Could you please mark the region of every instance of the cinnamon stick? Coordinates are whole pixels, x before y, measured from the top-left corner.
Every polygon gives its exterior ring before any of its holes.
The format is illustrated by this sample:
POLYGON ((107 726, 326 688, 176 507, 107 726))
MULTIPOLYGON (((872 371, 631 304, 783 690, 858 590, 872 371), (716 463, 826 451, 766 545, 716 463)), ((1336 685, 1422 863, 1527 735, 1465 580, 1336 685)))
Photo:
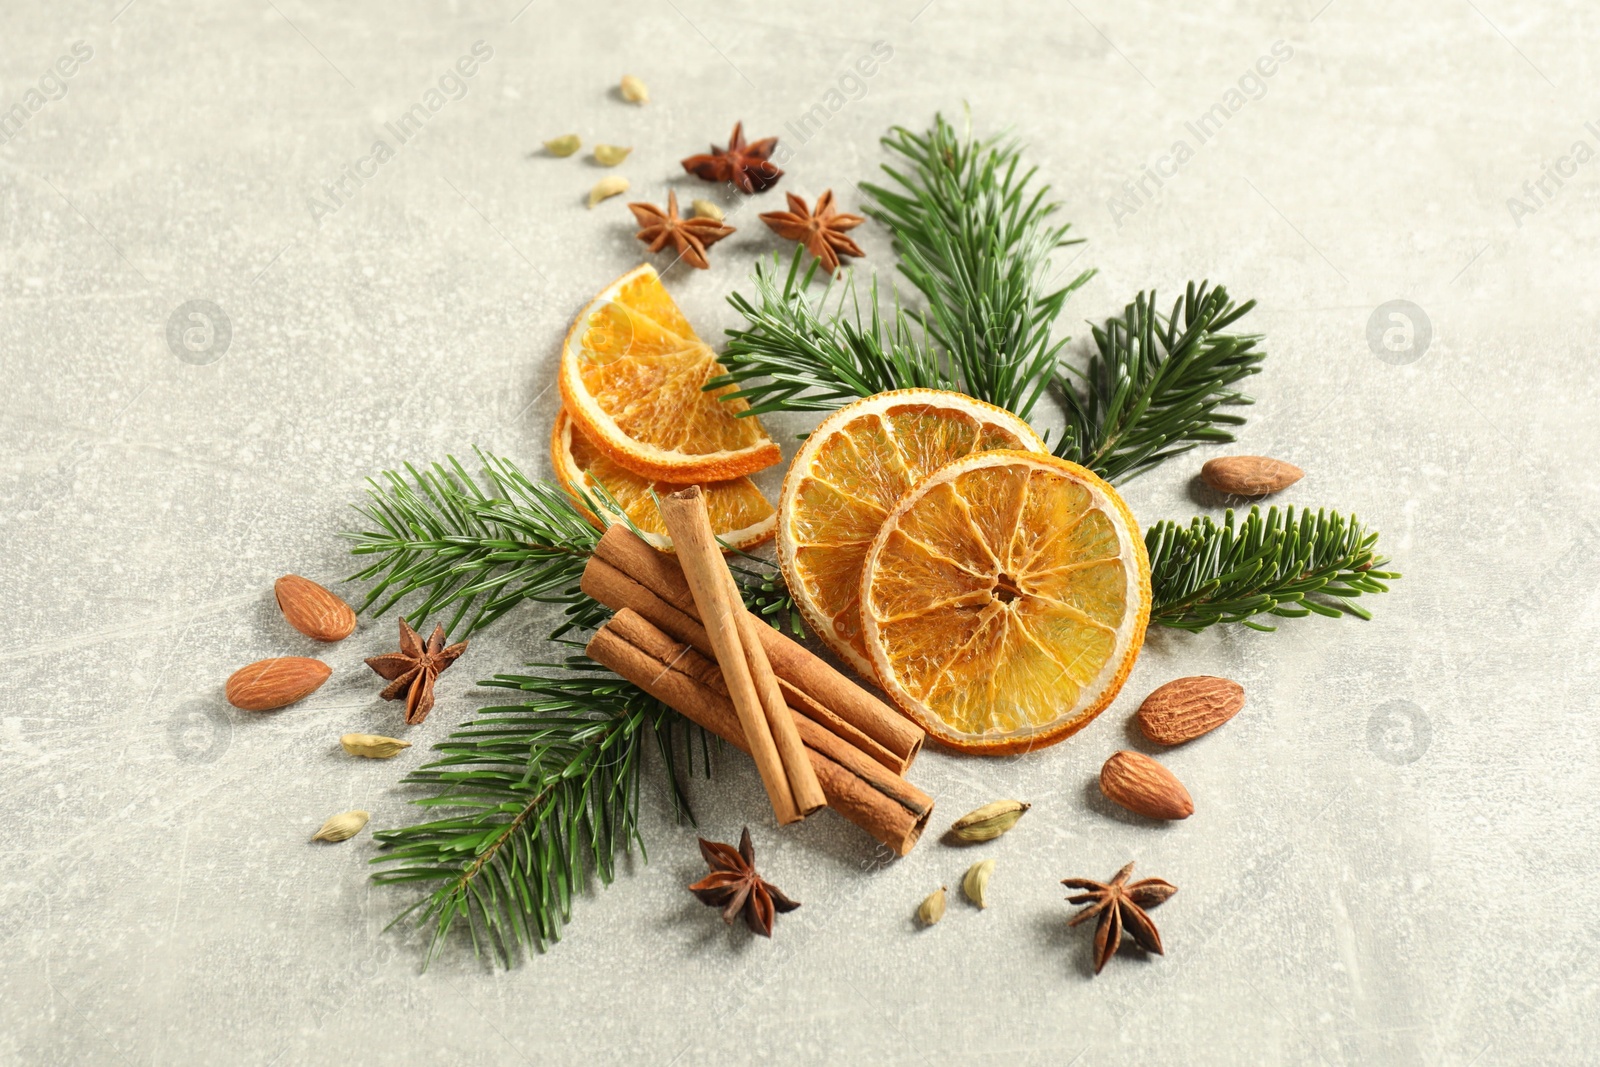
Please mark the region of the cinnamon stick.
POLYGON ((776 722, 764 706, 741 635, 742 602, 736 603, 731 595, 732 580, 715 539, 703 494, 696 485, 660 500, 660 510, 680 560, 693 600, 699 611, 762 780, 780 825, 797 821, 805 816, 793 792, 791 764, 802 759, 797 738, 782 746, 777 739, 776 722))
POLYGON ((787 775, 796 806, 803 818, 826 806, 826 800, 806 753, 793 717, 761 641, 759 631, 766 626, 747 611, 734 580, 719 556, 718 563, 727 578, 728 594, 738 623, 741 643, 759 697, 787 775))
MULTIPOLYGON (((705 652, 712 651, 697 624, 701 621, 678 559, 656 550, 620 523, 610 527, 599 542, 583 577, 582 590, 613 609, 632 607, 667 632, 705 652)), ((798 643, 775 630, 761 620, 761 642, 779 679, 802 691, 853 730, 871 739, 877 751, 860 744, 862 751, 891 754, 884 766, 903 774, 920 749, 926 734, 916 725, 798 643)))
MULTIPOLYGON (((588 656, 644 689, 701 726, 744 751, 750 751, 723 675, 717 665, 685 642, 674 639, 632 609, 624 608, 593 636, 586 650, 588 656)), ((813 721, 792 712, 811 765, 829 805, 899 855, 906 855, 917 841, 932 814, 933 798, 813 721)))
MULTIPOLYGON (((613 610, 631 609, 674 638, 689 644, 704 655, 714 656, 707 633, 697 618, 669 604, 654 592, 597 555, 591 557, 582 577, 581 590, 613 610)), ((780 672, 775 664, 774 669, 786 703, 794 711, 808 718, 896 774, 903 774, 909 761, 899 757, 827 707, 780 672)))

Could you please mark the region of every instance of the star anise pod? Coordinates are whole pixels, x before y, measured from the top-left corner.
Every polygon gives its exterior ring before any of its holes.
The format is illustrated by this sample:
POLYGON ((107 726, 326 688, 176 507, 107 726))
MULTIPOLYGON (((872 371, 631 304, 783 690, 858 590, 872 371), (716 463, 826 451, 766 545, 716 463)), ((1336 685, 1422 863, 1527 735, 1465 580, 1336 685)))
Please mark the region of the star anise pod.
POLYGON ((710 218, 696 217, 685 219, 679 217, 675 191, 669 191, 668 204, 666 211, 646 203, 632 203, 628 205, 641 227, 635 237, 647 243, 651 253, 658 252, 670 242, 674 245, 680 257, 691 265, 700 269, 708 269, 707 247, 734 233, 735 229, 710 218))
POLYGON ((1177 887, 1160 879, 1151 878, 1127 884, 1135 863, 1130 862, 1121 869, 1109 884, 1073 877, 1061 881, 1066 887, 1089 891, 1067 898, 1070 904, 1090 904, 1070 921, 1068 926, 1075 926, 1092 917, 1099 916, 1095 937, 1095 973, 1099 973, 1106 963, 1119 949, 1123 932, 1127 931, 1142 948, 1156 954, 1164 954, 1158 930, 1143 908, 1158 906, 1177 892, 1177 887))
POLYGON ((415 725, 424 721, 434 705, 434 685, 436 677, 449 667, 468 647, 466 640, 445 648, 445 630, 438 624, 425 644, 402 616, 399 621, 400 651, 366 659, 367 666, 391 683, 379 694, 385 700, 406 699, 405 723, 415 725))
POLYGON ((790 912, 801 905, 786 896, 776 887, 760 878, 754 868, 753 846, 747 826, 743 831, 737 851, 731 845, 699 839, 700 851, 711 869, 707 877, 688 887, 704 904, 723 908, 722 918, 730 925, 741 910, 749 929, 770 939, 776 912, 790 912))
POLYGON ((708 181, 717 182, 730 182, 746 194, 759 193, 775 185, 784 173, 769 158, 777 144, 777 137, 766 138, 747 145, 742 134, 742 121, 735 125, 727 147, 723 149, 713 145, 711 153, 694 155, 681 161, 686 171, 708 181))
POLYGON ((805 200, 792 193, 786 194, 790 210, 765 213, 758 216, 779 236, 800 242, 821 262, 831 275, 837 272, 840 266, 840 255, 862 257, 866 253, 843 232, 862 224, 865 220, 862 216, 835 211, 831 189, 817 199, 815 211, 808 210, 805 200))

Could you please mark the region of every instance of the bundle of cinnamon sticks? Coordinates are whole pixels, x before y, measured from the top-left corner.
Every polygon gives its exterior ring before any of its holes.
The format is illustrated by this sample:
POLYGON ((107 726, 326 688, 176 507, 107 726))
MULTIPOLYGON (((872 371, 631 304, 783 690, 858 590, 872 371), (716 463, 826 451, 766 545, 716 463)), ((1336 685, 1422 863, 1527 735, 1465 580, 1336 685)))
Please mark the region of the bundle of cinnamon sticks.
POLYGON ((617 612, 588 644, 586 654, 753 757, 779 822, 795 821, 826 804, 902 856, 911 850, 931 816, 933 800, 902 777, 925 739, 922 730, 826 663, 746 610, 717 546, 699 489, 694 486, 661 501, 677 557, 658 552, 621 524, 612 526, 598 544, 581 580, 583 591, 617 612))

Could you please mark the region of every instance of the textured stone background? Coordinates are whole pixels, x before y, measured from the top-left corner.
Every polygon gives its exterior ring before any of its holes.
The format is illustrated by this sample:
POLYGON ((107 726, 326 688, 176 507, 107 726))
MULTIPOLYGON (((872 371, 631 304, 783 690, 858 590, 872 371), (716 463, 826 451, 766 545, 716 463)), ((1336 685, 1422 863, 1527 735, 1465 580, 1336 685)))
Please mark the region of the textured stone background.
MULTIPOLYGON (((1595 336, 1600 162, 1561 158, 1600 145, 1594 6, 1502 0, 1139 3, 641 4, 626 10, 510 0, 429 5, 103 0, 0 11, 0 109, 25 108, 0 151, 0 583, 13 645, 0 701, 0 1060, 15 1063, 839 1063, 1589 1063, 1600 1040, 1594 850, 1597 592, 1595 336), (540 655, 546 619, 524 611, 475 641, 407 755, 389 764, 346 760, 334 740, 347 729, 403 732, 360 660, 393 644, 390 617, 326 652, 335 679, 302 706, 264 717, 229 710, 221 682, 234 667, 266 655, 313 651, 277 617, 269 583, 290 570, 333 582, 353 570, 338 537, 369 473, 486 445, 543 472, 558 338, 585 297, 641 258, 621 199, 586 211, 582 194, 603 173, 582 159, 529 158, 538 141, 570 130, 637 149, 623 169, 641 199, 694 188, 675 164, 743 120, 797 148, 782 190, 838 190, 847 208, 883 158, 877 136, 967 105, 983 131, 1013 123, 1089 244, 1060 258, 1101 272, 1071 303, 1072 322, 1115 312, 1137 289, 1211 277, 1254 299, 1271 354, 1240 449, 1290 458, 1310 472, 1283 502, 1355 511, 1378 528, 1404 579, 1368 622, 1301 619, 1274 633, 1153 634, 1123 697, 1091 730, 1026 760, 981 762, 929 752, 913 772, 947 819, 999 795, 1036 804, 1018 830, 994 845, 996 906, 914 932, 915 902, 974 858, 930 841, 891 865, 832 815, 780 834, 768 824, 753 770, 732 758, 693 790, 704 830, 726 840, 752 820, 770 876, 805 904, 769 944, 726 929, 682 890, 699 868, 691 831, 670 824, 658 786, 646 798, 651 860, 582 899, 559 947, 507 974, 476 963, 462 942, 422 975, 416 937, 382 928, 411 897, 366 881, 372 841, 312 848, 306 838, 328 813, 364 805, 381 828, 409 817, 396 778, 478 703, 472 682, 540 655), (1108 811, 1091 782, 1144 692, 1189 672, 1242 680, 1250 706, 1229 728, 1170 756, 1199 803, 1189 822, 1155 828, 1108 811), (1128 858, 1183 888, 1159 913, 1169 956, 1121 959, 1091 980, 1087 932, 1066 930, 1060 877, 1109 875, 1128 858), (337 212, 315 220, 307 204, 480 39, 494 54, 471 83, 337 212), (1280 40, 1293 54, 1153 198, 1111 204, 1280 40), (213 301, 232 325, 227 349, 175 357, 167 322, 189 300, 213 301), (789 131, 878 41, 894 56, 803 145, 789 131), (1412 301, 1410 350, 1369 346, 1368 321, 1390 300, 1412 301), (59 96, 30 111, 27 92, 80 40, 93 51, 59 96), (631 70, 654 91, 649 108, 625 107, 611 87, 631 70), (1570 174, 1536 200, 1523 188, 1555 166, 1570 174)), ((723 299, 776 242, 747 214, 708 274, 673 268, 667 283, 708 337, 734 321, 723 299)), ((1192 489, 1197 452, 1129 484, 1128 499, 1144 522, 1216 508, 1192 489)), ((867 230, 871 267, 889 264, 882 233, 867 230)))

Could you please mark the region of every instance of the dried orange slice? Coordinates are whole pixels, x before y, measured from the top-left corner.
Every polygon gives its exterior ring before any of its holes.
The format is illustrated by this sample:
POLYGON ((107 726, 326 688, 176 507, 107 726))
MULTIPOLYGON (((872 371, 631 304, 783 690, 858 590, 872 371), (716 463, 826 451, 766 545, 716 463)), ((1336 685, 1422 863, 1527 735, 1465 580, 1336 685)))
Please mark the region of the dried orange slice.
POLYGON ((813 630, 862 673, 871 676, 871 667, 861 635, 859 601, 861 568, 872 539, 899 497, 925 476, 955 459, 986 449, 1046 450, 1043 443, 1025 422, 1009 412, 961 394, 931 389, 909 389, 881 393, 839 409, 820 424, 798 453, 786 477, 779 503, 777 556, 792 595, 813 630))
POLYGON ((559 380, 565 406, 574 422, 610 459, 645 478, 685 484, 728 480, 773 465, 781 459, 780 451, 754 416, 736 417, 749 408, 745 402, 718 400, 734 387, 703 393, 705 383, 724 371, 711 348, 696 336, 650 265, 642 265, 609 285, 578 314, 564 341, 559 380))
POLYGON ((1052 456, 997 450, 959 459, 925 479, 897 503, 868 549, 861 581, 863 635, 879 680, 888 694, 935 738, 960 750, 988 754, 1024 751, 1057 742, 1085 726, 1115 698, 1142 646, 1151 606, 1150 564, 1134 518, 1116 491, 1088 469, 1052 456))
MULTIPOLYGON (((622 520, 591 493, 587 500, 597 502, 606 513, 603 524, 577 491, 597 484, 611 495, 647 542, 662 550, 672 551, 671 540, 651 492, 660 497, 682 489, 685 485, 644 479, 611 461, 576 427, 564 409, 557 416, 551 439, 551 459, 557 478, 599 526, 622 520)), ((747 476, 703 485, 714 531, 725 543, 746 550, 771 539, 776 527, 776 511, 747 476)))

